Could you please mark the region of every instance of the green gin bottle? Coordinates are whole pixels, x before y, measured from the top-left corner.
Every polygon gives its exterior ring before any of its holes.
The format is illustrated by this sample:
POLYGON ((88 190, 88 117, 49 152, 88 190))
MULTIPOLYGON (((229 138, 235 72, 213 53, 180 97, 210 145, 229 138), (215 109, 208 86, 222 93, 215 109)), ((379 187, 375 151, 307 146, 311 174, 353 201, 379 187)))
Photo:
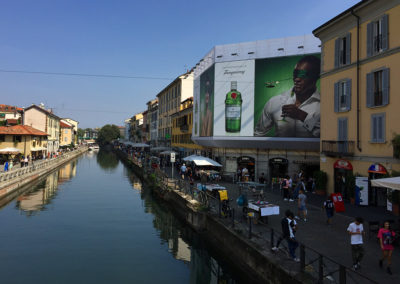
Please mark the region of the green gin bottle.
POLYGON ((225 128, 226 132, 235 133, 240 132, 241 128, 241 122, 242 102, 241 93, 237 91, 237 81, 231 81, 231 91, 226 94, 225 107, 225 128))

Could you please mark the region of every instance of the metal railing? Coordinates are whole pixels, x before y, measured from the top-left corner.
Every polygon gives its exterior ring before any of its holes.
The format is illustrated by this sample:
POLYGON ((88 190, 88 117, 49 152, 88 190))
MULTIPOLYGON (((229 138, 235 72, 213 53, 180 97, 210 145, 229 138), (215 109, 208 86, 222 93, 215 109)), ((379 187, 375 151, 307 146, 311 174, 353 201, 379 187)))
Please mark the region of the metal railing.
POLYGON ((353 156, 354 154, 354 141, 331 141, 323 140, 322 143, 322 153, 329 156, 353 156))

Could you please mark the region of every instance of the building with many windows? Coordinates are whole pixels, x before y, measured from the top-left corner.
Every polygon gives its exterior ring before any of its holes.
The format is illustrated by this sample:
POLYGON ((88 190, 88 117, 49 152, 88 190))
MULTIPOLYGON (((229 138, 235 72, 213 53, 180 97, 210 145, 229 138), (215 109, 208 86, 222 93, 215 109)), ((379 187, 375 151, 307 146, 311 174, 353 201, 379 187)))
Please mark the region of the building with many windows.
POLYGON ((185 157, 195 153, 200 154, 203 147, 194 143, 191 138, 192 134, 193 120, 193 97, 191 97, 181 103, 180 110, 171 116, 172 120, 172 141, 171 145, 173 148, 178 150, 181 157, 185 157))
POLYGON ((158 99, 155 99, 148 102, 147 103, 147 110, 148 114, 147 115, 147 120, 149 127, 149 139, 150 145, 154 147, 157 146, 158 130, 158 99))
POLYGON ((392 0, 384 1, 366 0, 360 2, 314 30, 313 33, 322 41, 321 100, 321 149, 320 168, 328 174, 328 192, 341 192, 346 199, 356 196, 350 183, 354 175, 364 177, 365 186, 361 194, 361 204, 365 205, 386 206, 386 189, 370 187, 369 180, 400 170, 399 157, 394 156, 395 145, 391 141, 400 134, 400 113, 398 109, 400 98, 397 94, 400 90, 400 34, 400 1, 392 0))
POLYGON ((58 151, 60 143, 60 118, 53 113, 51 109, 46 111, 43 104, 39 106, 35 105, 25 108, 24 112, 24 116, 23 120, 24 124, 32 127, 44 132, 48 134, 47 149, 47 153, 53 153, 58 151))
POLYGON ((158 103, 158 146, 171 147, 172 123, 171 115, 179 111, 182 102, 189 98, 193 96, 193 71, 191 70, 182 75, 178 77, 166 87, 157 95, 158 103))
POLYGON ((74 126, 69 123, 65 120, 61 120, 60 123, 60 147, 70 146, 72 142, 73 144, 74 142, 75 137, 74 132, 74 126))
POLYGON ((15 106, 0 104, 0 126, 11 125, 22 124, 22 119, 23 109, 15 106))

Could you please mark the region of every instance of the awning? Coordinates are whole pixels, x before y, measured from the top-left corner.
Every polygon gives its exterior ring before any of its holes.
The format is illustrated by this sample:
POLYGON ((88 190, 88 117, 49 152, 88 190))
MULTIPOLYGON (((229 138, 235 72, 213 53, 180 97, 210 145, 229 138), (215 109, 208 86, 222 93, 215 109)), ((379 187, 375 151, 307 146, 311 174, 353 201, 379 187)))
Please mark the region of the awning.
POLYGON ((391 178, 387 178, 377 179, 371 180, 371 185, 374 187, 381 187, 388 188, 396 190, 400 190, 400 177, 393 177, 391 178))
POLYGON ((369 167, 368 171, 369 173, 386 174, 387 174, 387 171, 385 167, 380 164, 373 164, 369 167))
POLYGON ((166 151, 160 152, 161 155, 171 155, 173 152, 175 155, 179 155, 180 154, 174 151, 168 150, 166 151))
POLYGON ((35 147, 31 148, 31 151, 41 151, 48 150, 44 147, 35 147))
POLYGON ((209 158, 201 156, 193 155, 183 158, 184 161, 189 161, 193 162, 198 166, 209 166, 222 167, 222 165, 215 161, 209 158))
POLYGON ((13 147, 9 147, 1 149, 0 150, 0 154, 17 154, 22 152, 18 149, 13 147))
POLYGON ((132 143, 131 146, 134 147, 142 148, 143 147, 151 147, 147 144, 143 143, 132 143))
POLYGON ((160 151, 164 151, 171 150, 171 148, 169 147, 154 147, 150 149, 150 151, 154 151, 155 152, 160 151))

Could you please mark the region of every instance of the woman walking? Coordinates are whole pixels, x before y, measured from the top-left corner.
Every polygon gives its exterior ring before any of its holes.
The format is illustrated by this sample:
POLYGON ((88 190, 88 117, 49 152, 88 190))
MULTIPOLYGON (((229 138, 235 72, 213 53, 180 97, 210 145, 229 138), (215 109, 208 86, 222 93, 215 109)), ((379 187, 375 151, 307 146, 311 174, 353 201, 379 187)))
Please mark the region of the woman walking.
POLYGON ((390 224, 389 221, 385 221, 384 224, 383 228, 380 229, 378 233, 378 237, 380 242, 380 244, 382 251, 382 257, 379 261, 379 266, 381 267, 383 266, 383 262, 386 257, 387 260, 387 272, 392 275, 391 266, 391 258, 394 247, 393 248, 393 243, 395 235, 395 232, 390 228, 390 224))

